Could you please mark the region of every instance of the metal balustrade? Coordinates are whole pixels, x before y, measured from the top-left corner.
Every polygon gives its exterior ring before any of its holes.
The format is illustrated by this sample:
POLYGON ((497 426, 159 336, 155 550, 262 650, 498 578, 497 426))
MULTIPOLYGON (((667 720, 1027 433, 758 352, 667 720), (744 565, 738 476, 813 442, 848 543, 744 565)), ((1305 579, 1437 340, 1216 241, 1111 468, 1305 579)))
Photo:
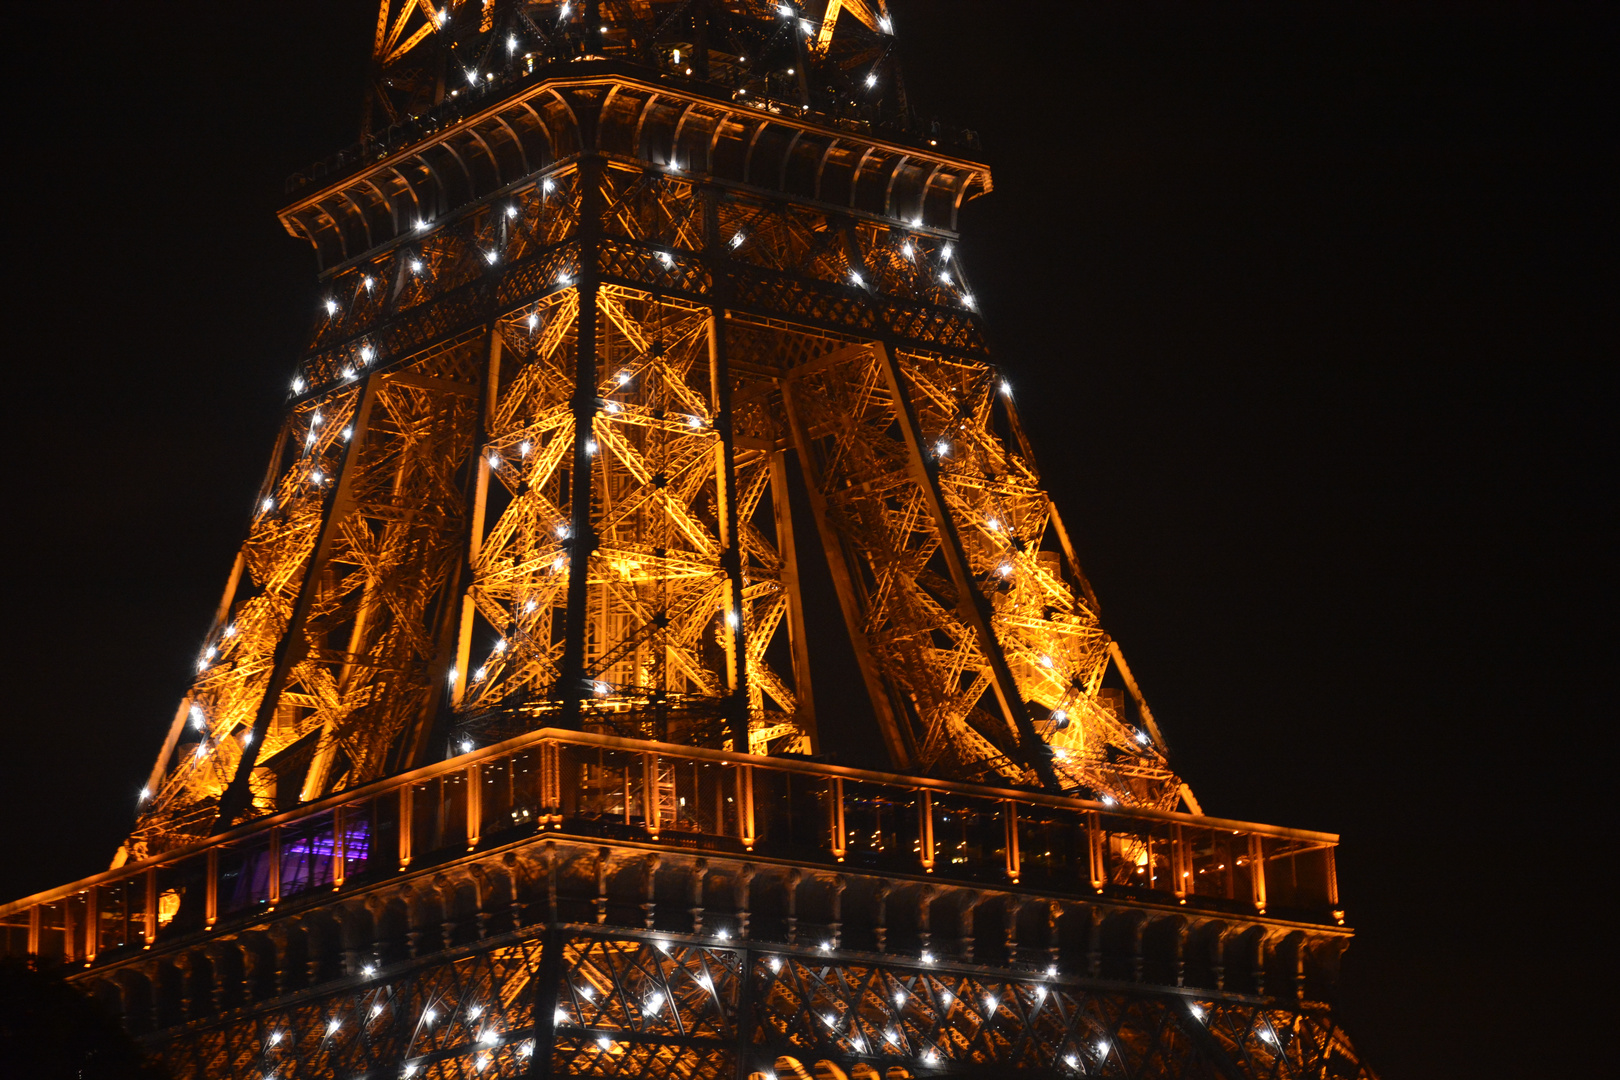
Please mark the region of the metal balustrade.
POLYGON ((544 835, 734 853, 800 865, 1039 889, 1045 894, 1106 897, 1341 925, 1334 859, 1337 836, 1178 813, 1134 810, 1087 800, 845 768, 801 759, 756 756, 554 729, 542 730, 250 823, 213 838, 0 907, 0 955, 29 954, 83 964, 265 914, 277 907, 544 835))

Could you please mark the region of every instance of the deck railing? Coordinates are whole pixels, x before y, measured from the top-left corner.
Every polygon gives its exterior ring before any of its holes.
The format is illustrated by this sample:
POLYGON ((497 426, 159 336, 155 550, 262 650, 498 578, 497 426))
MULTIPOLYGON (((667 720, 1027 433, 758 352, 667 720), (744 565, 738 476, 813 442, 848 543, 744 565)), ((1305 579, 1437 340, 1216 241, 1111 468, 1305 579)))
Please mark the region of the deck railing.
POLYGON ((545 729, 253 822, 198 843, 0 906, 0 955, 30 954, 82 964, 261 915, 313 892, 359 888, 403 872, 546 834, 741 854, 824 867, 918 875, 985 885, 1017 885, 1062 895, 1107 897, 1322 923, 1341 922, 1334 859, 1337 836, 1185 814, 1129 809, 1086 800, 839 767, 800 759, 756 756, 554 729, 545 729))

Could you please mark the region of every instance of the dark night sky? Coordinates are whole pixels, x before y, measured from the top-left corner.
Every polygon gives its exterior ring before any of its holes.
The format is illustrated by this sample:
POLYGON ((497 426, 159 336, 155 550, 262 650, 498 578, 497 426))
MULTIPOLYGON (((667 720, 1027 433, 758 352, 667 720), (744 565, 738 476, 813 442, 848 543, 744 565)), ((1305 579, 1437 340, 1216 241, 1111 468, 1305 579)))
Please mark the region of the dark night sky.
MULTIPOLYGON (((1615 846, 1599 829, 1609 644, 1610 382, 1615 348, 1616 17, 1597 6, 1139 3, 1056 5, 895 0, 912 93, 921 109, 980 130, 997 187, 964 217, 966 265, 1091 578, 1188 778, 1211 813, 1342 832, 1341 887, 1358 938, 1348 956, 1342 1015, 1384 1076, 1561 1077, 1584 1071, 1583 1025, 1613 1026, 1612 943, 1596 866, 1615 846)), ((267 4, 55 5, 7 23, 21 65, 7 114, 7 485, 0 825, 0 894, 7 899, 100 870, 122 835, 229 566, 316 297, 311 256, 273 221, 284 175, 351 141, 373 10, 366 1, 267 4)))

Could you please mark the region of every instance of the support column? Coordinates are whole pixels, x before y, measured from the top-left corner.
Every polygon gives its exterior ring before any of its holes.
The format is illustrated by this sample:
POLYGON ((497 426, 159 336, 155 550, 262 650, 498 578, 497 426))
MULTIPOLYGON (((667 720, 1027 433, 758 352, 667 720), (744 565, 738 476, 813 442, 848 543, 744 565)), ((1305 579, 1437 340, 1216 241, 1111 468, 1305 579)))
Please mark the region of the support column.
POLYGON ((585 642, 589 620, 589 569, 596 542, 592 511, 594 463, 594 420, 597 410, 597 333, 598 249, 600 244, 604 161, 593 154, 580 159, 577 182, 580 186, 579 246, 581 263, 577 286, 578 300, 575 382, 572 406, 574 433, 570 478, 570 533, 568 538, 567 601, 558 693, 563 707, 558 721, 561 727, 580 730, 582 705, 588 694, 584 670, 585 642))

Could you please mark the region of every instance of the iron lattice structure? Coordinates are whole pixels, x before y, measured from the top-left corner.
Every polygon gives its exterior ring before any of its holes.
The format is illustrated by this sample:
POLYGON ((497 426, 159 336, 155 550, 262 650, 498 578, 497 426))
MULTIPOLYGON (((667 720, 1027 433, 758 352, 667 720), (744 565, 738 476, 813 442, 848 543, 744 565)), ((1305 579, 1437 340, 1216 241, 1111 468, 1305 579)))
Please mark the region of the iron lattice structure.
POLYGON ((860 0, 809 7, 724 0, 459 4, 382 0, 359 146, 292 178, 282 222, 316 249, 326 293, 243 545, 126 843, 108 873, 0 908, 3 951, 63 959, 179 1076, 267 1078, 563 1076, 840 1076, 1369 1077, 1327 1006, 1349 936, 1338 899, 1332 835, 1207 818, 1166 762, 1164 741, 1086 581, 984 336, 955 234, 960 206, 991 188, 967 138, 913 120, 894 58, 890 13, 860 0))

